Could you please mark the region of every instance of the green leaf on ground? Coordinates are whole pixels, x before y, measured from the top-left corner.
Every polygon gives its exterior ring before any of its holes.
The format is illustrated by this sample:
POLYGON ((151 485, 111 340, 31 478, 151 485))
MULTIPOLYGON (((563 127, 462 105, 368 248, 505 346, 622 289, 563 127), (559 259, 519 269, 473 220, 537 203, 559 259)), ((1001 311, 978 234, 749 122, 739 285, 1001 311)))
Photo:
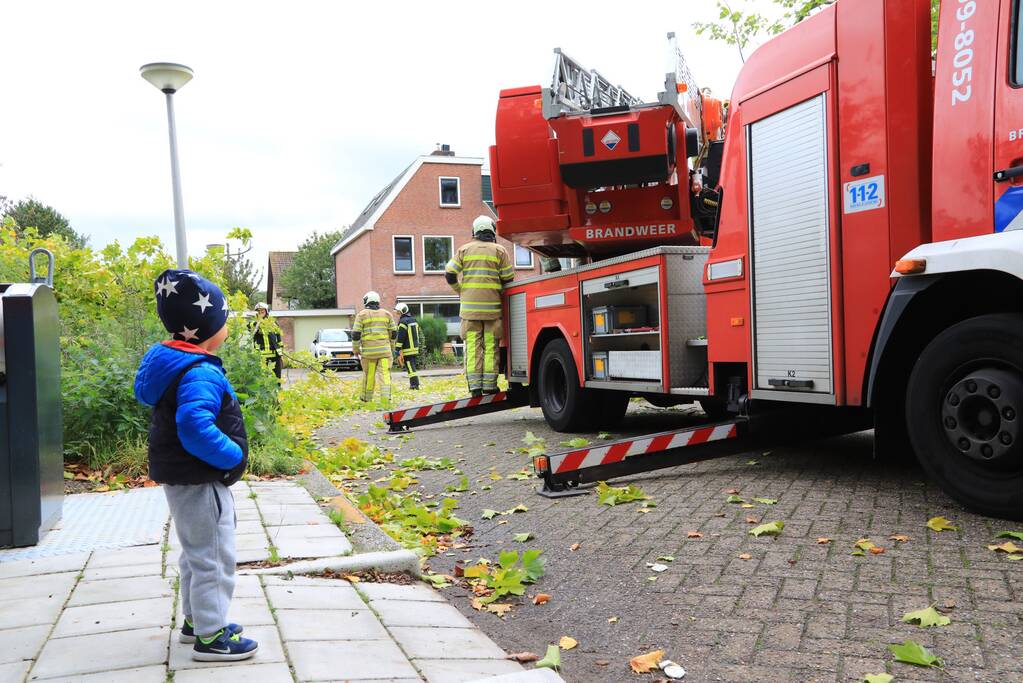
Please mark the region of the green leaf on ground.
POLYGON ((951 521, 942 516, 937 516, 928 520, 926 526, 936 532, 940 532, 946 530, 957 530, 958 528, 952 525, 951 521))
POLYGON ((527 550, 522 553, 521 562, 523 568, 530 582, 534 582, 544 575, 544 566, 547 559, 540 557, 542 550, 527 550))
POLYGON ((752 460, 748 460, 746 464, 751 466, 760 464, 759 463, 759 461, 754 459, 750 459, 752 460))
POLYGON ((996 535, 996 538, 1010 538, 1018 540, 1023 541, 1023 532, 1017 531, 1002 531, 996 535))
POLYGON ((439 589, 450 587, 452 585, 447 576, 438 574, 424 574, 423 579, 431 584, 434 588, 439 589))
POLYGON ((757 526, 750 530, 748 534, 758 537, 762 535, 779 535, 786 524, 782 521, 776 521, 757 526))
POLYGON ((658 505, 656 501, 650 500, 644 500, 640 505, 640 507, 645 508, 656 508, 658 505))
POLYGON ((862 680, 862 683, 890 683, 895 679, 892 675, 885 673, 879 673, 875 674, 866 674, 862 680))
POLYGON ((897 644, 889 644, 888 649, 893 653, 896 661, 913 665, 927 667, 936 667, 940 668, 944 666, 944 662, 939 658, 934 655, 925 647, 914 641, 906 640, 901 645, 897 644))
POLYGON ((902 617, 902 621, 906 623, 911 623, 916 622, 921 627, 944 626, 951 623, 951 619, 938 613, 933 605, 924 609, 908 612, 902 617))
POLYGON ((599 432, 596 438, 600 440, 606 440, 610 438, 610 433, 605 431, 601 431, 603 432, 599 432))
POLYGON ((569 440, 564 441, 560 442, 560 445, 572 448, 582 448, 590 444, 590 441, 584 438, 580 437, 576 437, 569 440))
POLYGON ((746 501, 738 495, 732 494, 726 500, 727 503, 733 503, 738 504, 746 501))
POLYGON ((484 509, 481 515, 482 519, 485 519, 489 520, 501 514, 499 511, 491 509, 484 509))
POLYGON ((547 648, 546 654, 543 658, 536 662, 535 666, 538 668, 549 668, 557 671, 561 664, 560 649, 558 645, 550 644, 547 648))
POLYGON ((522 512, 526 512, 530 509, 526 505, 520 504, 512 508, 504 513, 506 514, 510 514, 522 512))
POLYGON ((524 533, 517 533, 513 534, 513 539, 517 542, 526 542, 532 538, 532 534, 528 532, 524 533))
POLYGON ((533 476, 530 469, 527 467, 515 473, 510 474, 506 476, 507 479, 512 480, 521 481, 531 479, 533 476))
POLYGON ((656 558, 659 561, 669 562, 673 562, 675 558, 674 556, 668 555, 663 555, 665 556, 660 556, 656 558))
POLYGON ((1023 555, 1016 554, 1006 555, 1006 559, 1010 561, 1018 561, 1023 560, 1023 555))
POLYGON ((599 503, 610 506, 614 506, 623 503, 645 500, 649 497, 642 490, 634 485, 630 485, 627 487, 614 487, 610 486, 605 482, 598 482, 597 490, 599 503))
POLYGON ((777 499, 765 498, 753 498, 754 502, 756 502, 768 505, 775 505, 778 501, 777 499))
POLYGON ((448 486, 444 489, 449 492, 464 492, 468 490, 469 486, 468 477, 464 476, 458 481, 460 482, 456 485, 453 484, 448 486))

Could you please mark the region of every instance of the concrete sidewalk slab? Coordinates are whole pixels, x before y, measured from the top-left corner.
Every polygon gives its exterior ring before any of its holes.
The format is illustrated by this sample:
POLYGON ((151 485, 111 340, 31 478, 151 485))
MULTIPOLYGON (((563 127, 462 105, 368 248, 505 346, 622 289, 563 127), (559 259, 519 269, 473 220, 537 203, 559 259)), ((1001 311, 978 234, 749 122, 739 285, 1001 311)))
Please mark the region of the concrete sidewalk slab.
POLYGON ((323 610, 281 609, 276 612, 277 624, 283 639, 287 641, 334 640, 389 640, 388 632, 370 610, 323 610))
POLYGON ((49 624, 5 630, 0 630, 0 664, 33 659, 38 654, 47 638, 51 629, 49 624))
POLYGON ((380 583, 360 583, 355 585, 356 590, 372 601, 381 600, 413 601, 418 602, 445 602, 444 597, 437 591, 423 584, 415 584, 407 585, 380 583))
POLYGON ((301 641, 289 642, 288 647, 298 681, 340 681, 362 678, 409 678, 418 679, 418 673, 396 644, 389 641, 301 641))
POLYGON ((67 607, 63 612, 53 631, 52 638, 60 638, 98 633, 106 633, 167 625, 173 605, 173 597, 166 597, 72 607, 67 607))
POLYGON ((28 626, 44 624, 52 625, 57 619, 67 599, 67 594, 57 594, 52 596, 18 600, 0 600, 0 629, 10 629, 28 626))
POLYGON ((521 673, 521 666, 514 662, 502 660, 434 659, 432 660, 416 660, 415 664, 420 670, 428 683, 462 683, 506 674, 521 673))
POLYGON ((464 659, 468 657, 467 653, 472 653, 472 659, 504 659, 507 654, 480 631, 474 628, 399 627, 390 627, 390 633, 406 653, 413 659, 464 659))
POLYGON ((83 580, 90 581, 148 576, 158 576, 162 574, 163 568, 162 562, 153 563, 121 566, 117 567, 100 567, 93 569, 86 569, 83 573, 83 580))
POLYGON ((21 662, 15 662, 4 664, 0 664, 0 683, 22 683, 32 663, 31 661, 25 661, 21 662))
POLYGON ((191 669, 177 671, 173 683, 237 683, 242 680, 246 683, 292 683, 294 679, 287 664, 283 663, 256 663, 249 665, 234 665, 203 669, 191 669))
POLYGON ((472 623, 454 607, 446 603, 380 600, 371 601, 370 605, 379 616, 385 626, 389 627, 415 626, 441 628, 472 628, 472 623))
POLYGON ((32 670, 33 679, 59 678, 67 680, 76 675, 163 664, 167 661, 167 649, 170 630, 167 626, 123 632, 116 637, 117 642, 115 647, 112 637, 106 634, 98 634, 50 639, 43 648, 32 670))
POLYGON ((0 597, 4 600, 16 600, 54 596, 67 593, 73 588, 77 580, 77 573, 61 573, 59 574, 49 574, 37 577, 27 576, 0 580, 0 597))
POLYGON ((92 581, 82 581, 77 585, 68 602, 69 607, 85 605, 128 601, 159 597, 173 597, 173 592, 170 580, 159 576, 145 576, 132 578, 92 581))
POLYGON ((41 576, 47 574, 69 572, 76 572, 82 569, 90 557, 90 553, 84 552, 33 559, 14 560, 0 563, 0 579, 28 576, 41 576))
POLYGON ((355 610, 366 609, 366 605, 356 591, 348 584, 337 586, 322 585, 308 586, 266 586, 266 593, 272 606, 276 609, 351 609, 355 610))
POLYGON ((66 680, 66 683, 167 683, 167 670, 165 666, 159 665, 90 674, 76 676, 66 680))

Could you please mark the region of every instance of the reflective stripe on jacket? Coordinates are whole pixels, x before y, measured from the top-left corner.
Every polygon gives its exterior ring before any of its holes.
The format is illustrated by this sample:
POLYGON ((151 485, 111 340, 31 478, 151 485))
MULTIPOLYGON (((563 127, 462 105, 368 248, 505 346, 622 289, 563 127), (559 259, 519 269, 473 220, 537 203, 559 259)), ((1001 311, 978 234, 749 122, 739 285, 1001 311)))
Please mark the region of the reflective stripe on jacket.
POLYGON ((388 311, 384 310, 367 308, 359 312, 356 317, 352 328, 353 351, 368 359, 377 358, 390 358, 392 354, 392 341, 396 333, 396 324, 388 311))
POLYGON ((460 318, 471 320, 491 320, 501 317, 501 291, 504 285, 512 281, 514 277, 514 268, 508 253, 504 247, 496 243, 473 240, 459 248, 446 267, 446 272, 458 276, 459 282, 451 286, 460 294, 460 318))

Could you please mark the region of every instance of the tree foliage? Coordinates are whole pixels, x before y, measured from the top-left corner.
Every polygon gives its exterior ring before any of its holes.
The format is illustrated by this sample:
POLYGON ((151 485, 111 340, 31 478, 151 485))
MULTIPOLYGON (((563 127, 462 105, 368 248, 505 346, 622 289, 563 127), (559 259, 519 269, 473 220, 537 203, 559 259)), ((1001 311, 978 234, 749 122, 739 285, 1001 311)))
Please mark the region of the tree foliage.
POLYGON ((262 271, 256 269, 251 260, 245 255, 251 248, 252 236, 251 231, 245 228, 235 227, 227 235, 228 240, 237 240, 241 242, 241 250, 236 253, 225 254, 224 270, 225 276, 225 283, 229 293, 242 292, 251 306, 255 304, 254 297, 262 277, 262 271))
POLYGON ((301 244, 292 265, 281 274, 281 289, 284 298, 297 300, 299 307, 305 309, 316 309, 335 308, 336 302, 335 261, 330 252, 341 236, 341 231, 334 231, 321 234, 315 232, 301 244))
POLYGON ((442 318, 430 316, 423 316, 418 320, 423 339, 423 345, 427 353, 437 352, 441 352, 447 340, 447 322, 442 318))
MULTIPOLYGON (((772 12, 763 13, 750 6, 750 0, 715 0, 720 14, 717 21, 709 22, 697 22, 692 25, 698 35, 707 35, 714 40, 719 40, 737 47, 741 59, 745 62, 747 47, 761 37, 774 36, 810 16, 815 12, 833 4, 836 0, 771 0, 777 9, 772 12)), ((931 0, 932 49, 934 49, 937 30, 937 16, 940 0, 931 0)))
POLYGON ((15 228, 19 233, 29 228, 34 228, 37 234, 42 237, 57 235, 63 238, 72 246, 81 248, 85 246, 88 241, 88 237, 78 233, 72 228, 68 219, 55 209, 31 197, 24 199, 12 204, 4 197, 0 197, 0 210, 3 218, 9 218, 15 223, 15 228))

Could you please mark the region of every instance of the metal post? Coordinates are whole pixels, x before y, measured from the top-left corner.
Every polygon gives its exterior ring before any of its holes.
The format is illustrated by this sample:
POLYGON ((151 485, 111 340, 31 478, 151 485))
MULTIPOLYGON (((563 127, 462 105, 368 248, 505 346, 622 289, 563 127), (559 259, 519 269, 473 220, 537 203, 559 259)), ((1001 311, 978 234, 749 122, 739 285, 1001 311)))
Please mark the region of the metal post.
POLYGON ((164 91, 166 97, 168 120, 173 195, 177 264, 180 269, 188 269, 188 256, 184 220, 177 147, 176 130, 173 105, 173 91, 164 91))

